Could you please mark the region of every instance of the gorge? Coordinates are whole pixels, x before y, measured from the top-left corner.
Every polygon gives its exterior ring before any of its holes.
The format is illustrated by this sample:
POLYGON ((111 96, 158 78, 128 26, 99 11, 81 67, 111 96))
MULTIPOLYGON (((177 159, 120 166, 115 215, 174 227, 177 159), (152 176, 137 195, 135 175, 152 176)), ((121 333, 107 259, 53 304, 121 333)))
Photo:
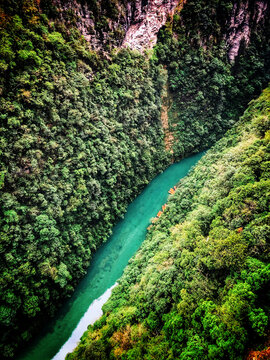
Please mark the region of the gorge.
POLYGON ((167 190, 174 186, 180 179, 186 175, 191 167, 198 161, 202 154, 197 154, 171 166, 161 174, 157 176, 129 206, 123 219, 114 227, 112 236, 96 253, 93 257, 91 265, 85 277, 77 287, 75 292, 56 319, 48 328, 46 334, 41 337, 38 342, 19 359, 24 360, 52 359, 57 360, 64 359, 66 354, 76 347, 77 343, 89 324, 87 321, 91 315, 96 317, 97 311, 95 306, 95 312, 87 310, 89 306, 115 284, 122 274, 125 267, 130 259, 138 249, 145 238, 147 229, 159 211, 166 202, 169 195, 167 190), (82 319, 83 321, 76 330, 80 335, 71 333, 82 319), (87 312, 86 319, 84 317, 84 312, 87 312), (63 350, 59 349, 63 344, 63 350))
POLYGON ((0 204, 1 298, 0 311, 1 333, 0 351, 4 358, 16 358, 34 334, 41 333, 50 318, 54 317, 91 266, 93 255, 110 237, 113 227, 124 215, 128 206, 158 174, 162 173, 170 164, 214 146, 187 178, 183 180, 160 219, 150 228, 140 249, 132 259, 108 303, 104 305, 104 315, 84 336, 79 346, 67 359, 241 359, 249 348, 265 347, 268 332, 269 198, 269 98, 270 60, 270 8, 267 0, 185 0, 75 0, 7 0, 0 2, 0 204))

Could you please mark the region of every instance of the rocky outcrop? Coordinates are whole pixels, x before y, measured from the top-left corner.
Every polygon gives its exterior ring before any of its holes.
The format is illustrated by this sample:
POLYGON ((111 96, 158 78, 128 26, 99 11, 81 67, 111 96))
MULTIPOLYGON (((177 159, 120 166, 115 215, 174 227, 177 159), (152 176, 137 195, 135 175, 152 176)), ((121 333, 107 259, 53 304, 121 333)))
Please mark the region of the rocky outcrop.
POLYGON ((181 4, 185 1, 173 0, 147 0, 143 1, 139 0, 136 0, 135 10, 134 15, 132 19, 131 24, 128 29, 123 42, 123 46, 132 48, 141 51, 147 48, 151 48, 156 44, 158 31, 166 22, 168 15, 172 15, 176 7, 179 3, 181 4))
MULTIPOLYGON (((176 9, 180 9, 187 0, 112 0, 108 2, 101 0, 52 0, 58 11, 60 21, 64 21, 74 26, 74 21, 78 29, 94 50, 104 50, 121 46, 142 51, 152 47, 156 44, 158 31, 166 22, 169 15, 173 15, 176 9)), ((263 25, 266 12, 269 7, 268 0, 239 0, 234 2, 233 10, 230 17, 227 22, 227 29, 224 36, 227 46, 228 57, 230 62, 234 62, 242 47, 244 48, 248 46, 252 32, 258 27, 263 25)), ((202 46, 206 46, 202 38, 202 46)))
POLYGON ((68 25, 73 25, 75 24, 85 39, 90 45, 93 50, 105 50, 107 46, 111 47, 115 47, 121 46, 125 35, 128 29, 134 11, 133 0, 122 0, 109 2, 110 6, 109 8, 104 7, 102 0, 93 1, 79 0, 53 0, 53 3, 58 12, 58 18, 62 23, 63 21, 68 25))
POLYGON ((74 20, 77 27, 85 38, 90 44, 92 48, 96 50, 104 48, 108 45, 111 47, 119 46, 127 47, 141 51, 152 47, 156 44, 158 31, 166 22, 168 15, 172 15, 178 4, 183 4, 185 0, 120 0, 112 2, 114 13, 112 16, 110 9, 106 10, 103 5, 102 0, 97 0, 95 4, 95 8, 91 7, 90 2, 83 0, 52 0, 58 11, 60 20, 74 24, 74 20), (99 25, 103 21, 102 26, 99 25))
POLYGON ((162 96, 161 117, 161 124, 163 129, 164 135, 164 143, 166 151, 171 153, 172 155, 173 153, 173 145, 175 140, 173 134, 173 133, 170 129, 169 120, 169 118, 168 114, 172 104, 173 99, 172 98, 170 94, 169 88, 168 77, 168 73, 167 69, 163 68, 163 74, 166 80, 166 82, 164 86, 163 87, 162 96))
POLYGON ((241 45, 247 47, 250 41, 251 32, 263 22, 266 11, 268 7, 268 0, 245 0, 247 1, 235 2, 232 13, 229 23, 228 31, 226 36, 226 40, 228 49, 228 57, 230 62, 234 62, 235 59, 239 53, 241 45))

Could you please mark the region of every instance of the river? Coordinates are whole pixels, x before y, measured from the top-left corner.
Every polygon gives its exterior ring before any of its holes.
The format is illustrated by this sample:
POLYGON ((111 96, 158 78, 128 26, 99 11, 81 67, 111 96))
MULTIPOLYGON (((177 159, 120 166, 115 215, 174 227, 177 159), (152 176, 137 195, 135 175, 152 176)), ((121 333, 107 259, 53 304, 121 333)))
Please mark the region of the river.
POLYGON ((100 247, 93 257, 91 264, 87 273, 77 287, 73 295, 62 307, 53 321, 52 320, 35 341, 21 355, 18 360, 64 360, 67 353, 73 350, 82 335, 87 328, 88 324, 92 323, 100 317, 102 313, 101 307, 107 300, 110 295, 112 289, 122 274, 129 260, 139 248, 145 238, 147 229, 151 219, 156 216, 162 205, 166 203, 168 196, 168 190, 187 174, 191 167, 194 166, 204 153, 199 153, 172 165, 162 173, 153 179, 138 197, 130 204, 124 217, 113 229, 113 233, 108 241, 100 247))

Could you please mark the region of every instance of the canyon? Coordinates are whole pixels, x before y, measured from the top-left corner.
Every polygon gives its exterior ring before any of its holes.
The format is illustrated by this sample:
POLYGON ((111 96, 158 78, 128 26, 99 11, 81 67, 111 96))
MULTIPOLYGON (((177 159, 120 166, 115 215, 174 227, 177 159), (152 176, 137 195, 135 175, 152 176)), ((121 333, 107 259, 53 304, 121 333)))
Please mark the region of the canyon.
POLYGON ((243 354, 248 345, 255 347, 253 339, 263 344, 269 313, 266 283, 268 275, 268 250, 267 184, 269 155, 268 146, 268 89, 264 90, 270 81, 270 10, 268 2, 263 0, 147 0, 6 0, 0 4, 0 225, 1 331, 0 352, 5 359, 15 358, 36 334, 41 334, 49 319, 53 319, 90 268, 96 252, 111 236, 113 227, 119 222, 132 202, 154 178, 173 164, 215 146, 190 175, 172 188, 170 198, 154 218, 141 249, 131 260, 113 293, 112 299, 103 306, 105 314, 83 340, 78 351, 68 356, 75 359, 93 354, 98 358, 143 358, 147 352, 156 359, 164 353, 176 359, 191 350, 201 359, 208 354, 216 359, 234 358, 237 351, 243 354), (256 279, 261 272, 263 281, 253 283, 247 274, 256 279), (106 326, 110 331, 100 337, 99 330, 106 326), (223 297, 224 305, 217 303, 217 294, 223 297), (237 296, 243 300, 239 303, 233 302, 237 296), (213 337, 214 332, 221 335, 218 339, 213 337), (239 318, 233 309, 244 315, 239 318), (198 349, 205 349, 198 356, 198 349), (122 312, 122 304, 128 304, 122 312), (233 331, 242 328, 239 334, 233 331), (114 310, 121 315, 115 317, 114 310))

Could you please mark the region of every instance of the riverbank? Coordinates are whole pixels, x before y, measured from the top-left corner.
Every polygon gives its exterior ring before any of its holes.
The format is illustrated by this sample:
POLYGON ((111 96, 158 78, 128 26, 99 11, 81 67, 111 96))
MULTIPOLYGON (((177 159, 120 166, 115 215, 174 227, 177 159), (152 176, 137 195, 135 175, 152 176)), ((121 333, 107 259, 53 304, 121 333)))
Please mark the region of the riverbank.
POLYGON ((196 164, 204 153, 199 153, 172 165, 162 173, 152 180, 139 196, 130 204, 124 217, 113 229, 113 233, 109 240, 99 249, 93 257, 92 263, 86 276, 79 284, 74 294, 61 309, 57 316, 44 332, 25 352, 18 360, 51 360, 71 336, 74 330, 89 307, 94 300, 99 298, 107 290, 112 287, 121 276, 129 260, 139 248, 145 238, 147 230, 152 218, 156 215, 168 198, 168 190, 174 186, 182 178, 187 175, 190 169, 196 164))

